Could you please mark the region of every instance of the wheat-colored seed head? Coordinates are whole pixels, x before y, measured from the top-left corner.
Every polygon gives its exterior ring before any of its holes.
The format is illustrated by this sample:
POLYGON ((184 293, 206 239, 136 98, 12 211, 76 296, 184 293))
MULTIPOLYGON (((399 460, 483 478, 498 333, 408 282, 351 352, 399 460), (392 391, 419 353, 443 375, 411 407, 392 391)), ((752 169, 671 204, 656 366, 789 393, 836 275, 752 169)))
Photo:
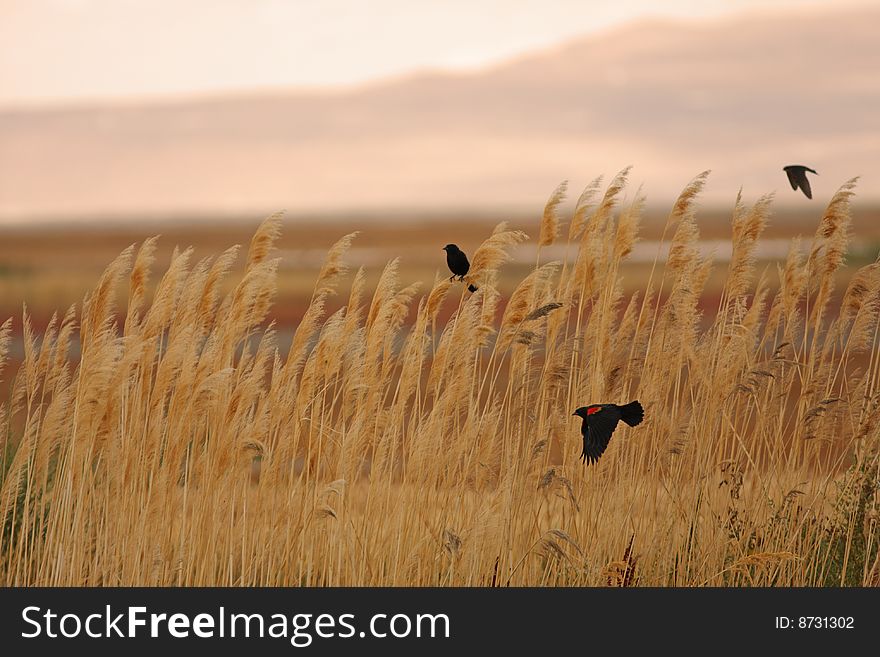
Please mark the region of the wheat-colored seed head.
POLYGON ((756 276, 756 255, 773 199, 765 195, 749 208, 738 197, 732 218, 732 257, 723 286, 711 284, 712 258, 700 254, 695 202, 708 174, 700 174, 682 191, 669 216, 669 257, 662 248, 646 284, 625 263, 637 237, 644 200, 639 192, 618 211, 629 169, 616 175, 595 207, 596 179, 576 203, 565 263, 540 264, 536 250, 557 240, 556 189, 532 245, 525 234, 500 223, 473 254, 471 277, 479 289, 471 294, 440 276, 425 295, 393 259, 373 289, 363 268, 350 275, 344 261, 353 233, 331 246, 304 314, 292 327, 275 322, 272 311, 280 262, 272 253, 281 225, 276 215, 259 226, 244 264, 234 267, 238 248, 193 262, 192 249, 177 249, 155 287, 148 284, 157 242, 151 239, 112 262, 81 305, 42 323, 25 305, 20 322, 0 322, 0 375, 8 394, 0 396, 0 581, 7 585, 237 585, 834 586, 876 584, 876 484, 880 449, 880 267, 869 263, 839 285, 849 239, 851 180, 826 209, 809 254, 794 243, 785 262, 756 276), (587 466, 579 460, 583 440, 573 410, 586 404, 638 400, 646 414, 638 427, 619 425, 599 463, 587 466), (347 304, 328 313, 332 295, 349 285, 347 304), (128 308, 116 311, 113 299, 127 288, 128 308), (512 249, 531 250, 510 264, 512 249))
POLYGON ((600 189, 603 178, 602 176, 598 176, 591 181, 585 188, 579 197, 575 206, 575 210, 569 228, 569 232, 568 236, 569 242, 574 242, 580 235, 584 227, 585 221, 592 205, 593 199, 600 189))
POLYGON ((475 252, 471 261, 470 270, 467 279, 473 281, 479 286, 490 279, 492 275, 499 267, 510 259, 508 249, 522 242, 529 237, 523 232, 506 230, 506 224, 499 224, 491 236, 485 240, 475 252))
POLYGON ((276 212, 264 219, 253 236, 248 253, 246 271, 249 271, 266 260, 271 251, 281 234, 282 219, 284 214, 283 212, 276 212))
POLYGON ((559 218, 557 212, 557 206, 565 200, 568 185, 568 181, 563 181, 553 192, 545 205, 540 226, 538 245, 540 247, 552 245, 558 236, 559 232, 559 218))

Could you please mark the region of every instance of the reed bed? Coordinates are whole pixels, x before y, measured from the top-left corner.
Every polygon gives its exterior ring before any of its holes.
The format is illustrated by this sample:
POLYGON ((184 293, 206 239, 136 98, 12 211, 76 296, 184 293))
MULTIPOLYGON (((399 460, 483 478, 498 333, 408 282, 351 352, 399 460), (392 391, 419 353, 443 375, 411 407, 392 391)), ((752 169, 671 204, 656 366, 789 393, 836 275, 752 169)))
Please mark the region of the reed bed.
POLYGON ((81 305, 54 317, 40 337, 23 311, 24 360, 18 371, 2 372, 13 320, 0 327, 0 374, 11 393, 0 409, 0 580, 6 585, 120 585, 761 586, 878 585, 878 519, 880 262, 861 268, 842 290, 836 283, 850 237, 849 205, 855 179, 839 188, 806 248, 795 242, 778 271, 756 276, 754 250, 772 210, 770 195, 749 206, 738 197, 731 216, 733 252, 718 308, 703 316, 700 299, 713 264, 697 249, 696 203, 708 171, 691 180, 669 212, 663 239, 670 243, 668 259, 656 262, 644 291, 625 297, 621 269, 636 240, 644 200, 637 191, 626 203, 628 169, 604 186, 600 178, 587 186, 570 218, 559 215, 566 184, 555 189, 538 221, 534 268, 503 300, 496 281, 511 249, 529 237, 500 223, 473 254, 468 281, 480 287, 474 294, 440 274, 430 290, 399 280, 397 259, 388 263, 368 299, 365 271, 349 272, 344 257, 357 234, 346 235, 331 247, 290 345, 278 345, 271 315, 278 259, 272 253, 283 223, 277 214, 262 222, 242 259, 238 247, 195 262, 192 249, 175 251, 167 272, 150 284, 155 237, 119 254, 81 305), (597 466, 581 464, 578 405, 642 400, 646 421, 635 429, 621 425, 597 466), (546 262, 542 251, 566 234, 565 261, 546 262), (125 308, 114 302, 127 285, 125 308))

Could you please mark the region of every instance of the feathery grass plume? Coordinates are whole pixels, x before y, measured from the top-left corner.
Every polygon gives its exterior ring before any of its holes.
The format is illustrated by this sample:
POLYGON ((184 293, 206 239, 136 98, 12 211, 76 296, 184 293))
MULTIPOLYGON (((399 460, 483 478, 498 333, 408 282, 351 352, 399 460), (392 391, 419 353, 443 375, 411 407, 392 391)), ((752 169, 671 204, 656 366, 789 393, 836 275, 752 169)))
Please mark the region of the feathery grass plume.
MULTIPOLYGON (((662 307, 657 325, 657 336, 652 338, 652 342, 659 339, 659 349, 652 349, 653 366, 669 367, 670 363, 675 370, 694 357, 693 347, 696 343, 698 324, 701 315, 698 306, 698 301, 712 264, 709 258, 700 258, 693 246, 682 239, 680 253, 685 254, 691 250, 690 259, 675 263, 677 270, 675 279, 667 301, 662 307)), ((694 232, 687 231, 687 239, 696 241, 698 236, 694 227, 694 232)), ((679 226, 693 222, 686 219, 679 226)), ((674 263, 669 263, 670 269, 674 263)))
POLYGON ((282 219, 284 215, 283 210, 270 215, 263 220, 252 238, 249 250, 245 272, 249 271, 266 260, 281 234, 282 219))
POLYGON ((553 528, 546 532, 562 540, 575 549, 575 550, 583 559, 587 556, 572 537, 561 529, 553 528))
MULTIPOLYGON (((555 316, 566 316, 569 312, 558 313, 552 312, 548 318, 547 325, 547 336, 546 340, 547 348, 543 375, 548 391, 553 380, 554 390, 558 389, 561 384, 557 377, 567 376, 571 363, 571 359, 574 346, 572 339, 566 339, 560 333, 554 334, 552 321, 555 316)), ((547 394, 548 399, 559 400, 558 394, 547 394)), ((564 383, 568 384, 567 377, 564 383)))
POLYGON ((28 313, 26 304, 24 304, 22 311, 22 343, 24 355, 24 360, 22 365, 23 375, 22 380, 23 390, 22 394, 27 401, 28 409, 29 409, 36 395, 38 383, 37 370, 37 361, 38 355, 37 338, 33 330, 31 321, 28 313))
POLYGON ((40 482, 43 487, 48 486, 51 474, 52 460, 56 457, 59 446, 68 440, 72 430, 69 421, 74 390, 69 384, 69 380, 62 380, 63 385, 53 389, 51 398, 48 402, 39 427, 40 435, 35 456, 34 480, 40 482))
POLYGON ((2 376, 9 350, 9 346, 11 341, 12 325, 12 318, 7 318, 0 327, 0 376, 2 376))
POLYGON ((434 351, 430 366, 428 378, 426 384, 426 390, 435 397, 440 397, 440 389, 443 379, 447 372, 450 355, 453 349, 453 343, 456 326, 459 321, 460 312, 456 311, 450 318, 441 334, 437 346, 434 351))
POLYGON ((646 200, 644 196, 637 190, 635 198, 626 211, 622 212, 618 222, 617 229, 614 241, 614 251, 613 256, 616 261, 620 261, 630 254, 636 241, 642 213, 644 209, 646 200))
POLYGON ((243 278, 225 298, 221 304, 220 311, 223 319, 218 328, 220 339, 220 356, 224 364, 230 363, 235 345, 246 338, 250 331, 263 321, 270 307, 276 291, 277 270, 280 264, 281 258, 267 259, 280 235, 281 213, 275 213, 263 221, 252 239, 243 278))
POLYGON ((390 300, 389 306, 387 310, 388 314, 384 324, 385 355, 386 366, 383 372, 383 378, 387 378, 394 363, 392 356, 394 352, 394 339, 403 326, 411 305, 421 287, 421 282, 415 282, 397 291, 390 300))
POLYGON ((858 314, 865 303, 870 302, 876 289, 877 281, 880 276, 880 262, 875 262, 858 269, 851 279, 845 291, 841 305, 840 314, 841 322, 845 325, 858 314))
POLYGON ((484 347, 488 346, 491 338, 495 333, 495 319, 499 303, 501 299, 501 295, 495 287, 487 286, 479 292, 482 305, 480 315, 480 322, 477 329, 480 334, 479 347, 484 347))
POLYGON ((737 560, 730 568, 735 570, 739 569, 748 572, 751 567, 756 566, 760 568, 772 566, 792 560, 796 560, 801 557, 789 551, 782 551, 780 552, 771 552, 755 553, 746 555, 737 560))
POLYGON ((365 328, 369 332, 375 324, 381 312, 387 305, 393 296, 398 282, 399 258, 395 258, 387 263, 381 274, 374 293, 367 316, 365 324, 365 328))
POLYGON ((698 259, 693 280, 695 291, 698 296, 701 295, 713 268, 714 262, 711 256, 706 256, 698 259))
POLYGON ((633 339, 638 329, 639 305, 639 293, 635 292, 630 298, 615 333, 615 341, 613 358, 613 362, 618 366, 622 368, 628 368, 627 362, 633 343, 633 339))
POLYGON ((52 358, 59 329, 58 320, 58 313, 54 312, 45 330, 36 364, 36 375, 42 385, 44 398, 48 390, 46 384, 46 380, 49 373, 52 358))
POLYGON ((673 280, 698 257, 697 243, 698 232, 695 220, 695 213, 694 202, 704 186, 709 173, 708 169, 695 177, 679 195, 667 220, 667 225, 677 225, 676 231, 673 236, 667 261, 667 265, 673 276, 673 280))
POLYGON ((145 240, 138 251, 129 279, 128 308, 124 326, 125 335, 135 332, 138 328, 140 318, 139 313, 144 300, 146 289, 149 279, 150 270, 155 260, 155 253, 158 236, 154 236, 145 240))
POLYGON ((344 331, 346 335, 350 335, 357 331, 363 315, 363 309, 361 305, 361 299, 363 295, 366 284, 366 276, 364 268, 360 266, 353 279, 351 285, 348 302, 346 306, 346 317, 344 331))
POLYGON ((263 322, 266 318, 273 302, 276 292, 277 269, 281 261, 280 257, 266 262, 261 267, 261 272, 258 285, 252 294, 252 299, 249 305, 248 328, 254 328, 263 322))
POLYGON ((282 371, 282 375, 279 388, 283 390, 291 389, 305 362, 311 342, 319 329, 325 306, 325 296, 321 295, 313 299, 300 321, 294 333, 282 371))
POLYGON ((353 241, 360 231, 355 231, 340 238, 329 250, 319 273, 315 287, 314 295, 329 294, 335 294, 339 279, 347 273, 349 267, 344 263, 343 258, 350 248, 353 241))
MULTIPOLYGON (((618 195, 625 189, 632 166, 627 166, 615 175, 608 187, 598 207, 596 208, 587 221, 587 225, 593 225, 594 232, 603 230, 605 224, 610 217, 613 209, 616 204, 618 195)), ((587 233, 585 233, 583 238, 587 238, 587 233)))
POLYGON ((524 232, 515 230, 507 230, 506 223, 498 224, 492 235, 483 242, 474 253, 471 264, 468 280, 472 281, 479 286, 484 284, 497 269, 511 258, 507 250, 529 238, 524 232))
MULTIPOLYGON (((499 352, 503 352, 521 329, 523 324, 534 312, 533 304, 537 294, 545 292, 547 284, 560 267, 561 263, 554 261, 541 266, 533 270, 517 287, 512 294, 504 311, 499 329, 500 333, 497 348, 499 352)), ((535 315, 539 317, 544 315, 535 315)))
MULTIPOLYGON (((479 430, 478 423, 470 423, 464 420, 474 410, 473 383, 472 375, 477 362, 477 349, 480 338, 479 326, 481 306, 478 295, 472 295, 464 303, 454 317, 454 323, 444 331, 428 376, 427 390, 433 397, 433 404, 428 416, 428 421, 434 430, 432 439, 416 443, 410 456, 413 465, 430 462, 438 457, 440 451, 445 452, 451 463, 458 463, 475 449, 473 445, 474 431, 479 430), (441 442, 441 437, 448 435, 461 436, 458 446, 441 442)), ((422 479, 427 485, 436 486, 451 473, 435 472, 422 479)))
MULTIPOLYGON (((6 463, 7 446, 10 432, 7 425, 8 415, 8 408, 6 402, 0 403, 0 489, 2 489, 3 475, 6 463)), ((9 346, 11 341, 12 325, 12 318, 9 318, 0 325, 0 383, 4 382, 2 377, 9 351, 9 346)))
POLYGON ((198 302, 196 314, 198 325, 205 331, 214 324, 216 316, 216 310, 219 299, 221 283, 228 273, 236 259, 241 247, 237 244, 228 249, 215 260, 208 273, 203 286, 202 294, 198 302))
POLYGON ((177 306, 179 295, 189 270, 189 262, 193 252, 193 248, 189 248, 175 255, 158 285, 151 305, 145 314, 141 326, 141 333, 146 339, 159 337, 164 333, 172 319, 177 306))
MULTIPOLYGON (((698 300, 711 266, 711 259, 702 259, 699 254, 698 243, 699 235, 695 219, 694 201, 704 185, 709 172, 704 171, 693 179, 679 195, 667 220, 666 227, 676 225, 660 287, 662 291, 664 280, 668 272, 671 279, 671 288, 665 304, 655 306, 656 317, 648 338, 646 367, 659 367, 674 363, 673 368, 679 368, 694 356, 693 350, 699 317, 698 300)), ((677 395, 681 392, 676 388, 672 394, 677 395)), ((675 385, 680 386, 682 381, 676 380, 675 385)))
POLYGON ((569 227, 568 240, 571 243, 579 237, 584 227, 586 218, 592 206, 593 199, 600 189, 603 178, 601 175, 593 179, 585 188, 579 197, 576 204, 574 213, 569 227))
MULTIPOLYGON (((276 352, 276 333, 274 321, 266 329, 260 339, 253 357, 245 362, 245 357, 239 362, 237 388, 240 392, 242 401, 239 416, 240 422, 227 423, 234 431, 230 434, 229 439, 242 439, 262 445, 259 450, 263 451, 265 447, 260 439, 266 431, 264 414, 259 411, 259 404, 264 395, 263 384, 270 372, 273 359, 276 352)), ((323 367, 328 365, 325 355, 322 351, 318 356, 323 367)), ((328 377, 332 373, 324 371, 328 377)))
POLYGON ((175 334, 182 327, 195 326, 197 339, 203 335, 205 328, 200 321, 199 314, 199 304, 205 292, 205 286, 210 274, 211 258, 205 257, 200 260, 189 272, 181 285, 179 299, 168 332, 168 340, 174 339, 175 334))
POLYGON ((99 425, 115 392, 111 385, 117 372, 117 367, 123 354, 122 344, 120 340, 102 336, 99 348, 93 349, 87 358, 82 361, 78 374, 78 380, 83 383, 78 387, 75 402, 77 406, 77 433, 84 439, 71 446, 75 464, 79 457, 78 465, 85 466, 92 455, 93 442, 99 429, 99 425))
POLYGON ((377 285, 365 325, 366 334, 365 377, 372 391, 385 388, 390 370, 393 365, 393 342, 409 310, 409 305, 417 292, 420 284, 416 283, 401 289, 397 290, 399 260, 395 259, 387 264, 377 285))
POLYGON ((742 327, 752 334, 753 338, 757 338, 759 322, 764 315, 764 309, 769 292, 766 282, 763 276, 759 281, 756 288, 750 305, 742 320, 742 327))
POLYGON ((603 381, 606 381, 614 367, 610 361, 613 353, 612 341, 614 335, 611 328, 618 317, 618 308, 623 295, 621 284, 616 272, 616 266, 607 267, 603 267, 599 285, 591 307, 589 321, 581 336, 582 342, 581 351, 589 365, 588 370, 592 377, 591 389, 597 392, 603 389, 603 381))
POLYGON ((453 285, 447 278, 437 278, 427 300, 426 312, 432 326, 436 324, 437 317, 448 292, 453 285))
POLYGON ((550 302, 537 308, 528 314, 523 321, 533 321, 545 317, 555 310, 564 306, 564 304, 557 302, 550 302))
POLYGON ((732 224, 732 236, 733 250, 729 266, 726 287, 726 294, 729 299, 735 299, 747 293, 755 261, 755 250, 757 243, 767 224, 773 199, 773 193, 762 196, 747 212, 743 204, 740 191, 737 196, 732 224))
POLYGON ((363 377, 365 388, 358 411, 367 421, 356 440, 351 444, 345 457, 344 472, 354 475, 353 469, 361 459, 369 458, 372 449, 379 447, 378 455, 382 471, 386 470, 389 452, 386 444, 379 444, 385 431, 383 420, 389 416, 384 405, 390 385, 391 373, 396 364, 394 342, 408 312, 409 306, 419 287, 418 283, 397 290, 398 260, 387 263, 376 289, 365 327, 366 333, 363 358, 364 362, 363 377))
POLYGON ((612 179, 600 203, 585 222, 581 236, 577 256, 572 273, 568 278, 565 290, 560 287, 561 296, 572 302, 579 312, 585 300, 592 297, 595 289, 594 280, 599 272, 597 264, 605 260, 605 246, 607 242, 604 233, 619 194, 624 190, 631 167, 626 167, 612 179))
POLYGON ((677 198, 667 219, 667 224, 672 225, 680 221, 684 218, 692 215, 694 211, 693 206, 696 198, 702 190, 709 175, 712 170, 705 170, 693 178, 677 198))
POLYGON ((133 245, 125 249, 105 270, 96 288, 87 295, 83 303, 83 314, 81 328, 81 342, 83 351, 88 349, 102 331, 106 330, 113 319, 115 307, 114 300, 115 290, 125 271, 129 266, 133 252, 133 245))
POLYGON ((780 322, 784 322, 784 338, 793 343, 795 333, 800 325, 800 314, 799 305, 807 290, 808 275, 806 265, 806 259, 802 251, 800 238, 795 238, 791 243, 784 266, 779 269, 780 289, 778 295, 779 303, 774 306, 767 323, 769 328, 774 330, 780 322))
POLYGON ((759 325, 763 316, 768 289, 763 277, 754 293, 751 305, 747 309, 745 299, 739 298, 732 303, 732 315, 738 319, 733 323, 720 313, 715 320, 715 326, 721 338, 698 345, 697 358, 703 363, 705 368, 695 367, 695 375, 703 376, 710 372, 714 380, 705 382, 705 388, 712 389, 704 403, 708 409, 713 404, 722 404, 734 392, 748 388, 753 394, 758 388, 761 382, 756 377, 766 375, 772 377, 772 373, 754 368, 751 359, 758 343, 759 325), (749 385, 743 384, 748 379, 749 385))
POLYGON ((872 346, 877 329, 878 312, 880 314, 880 263, 875 262, 858 270, 847 288, 841 307, 839 322, 842 334, 852 323, 845 349, 850 353, 857 353, 868 350, 872 346))
POLYGON ((264 260, 246 270, 243 278, 223 302, 221 306, 224 319, 218 328, 220 340, 220 357, 225 364, 229 364, 233 356, 233 352, 237 344, 248 336, 251 331, 265 319, 275 293, 276 276, 280 258, 264 260))
POLYGON ((69 307, 62 320, 54 346, 46 377, 45 389, 55 394, 66 382, 65 376, 68 371, 70 345, 73 334, 76 329, 76 304, 69 307))
POLYGON ((851 216, 850 211, 850 200, 853 195, 858 178, 851 179, 842 185, 829 202, 816 233, 807 266, 811 284, 817 284, 818 289, 812 309, 812 322, 816 327, 820 323, 829 299, 834 281, 834 275, 843 263, 850 237, 851 216))
POLYGON ((429 320, 428 302, 423 296, 420 301, 415 323, 406 339, 402 350, 400 374, 398 380, 398 387, 395 394, 397 404, 395 410, 401 412, 409 399, 418 394, 421 377, 430 342, 427 334, 429 320))
POLYGON ((559 235, 559 219, 557 211, 557 206, 565 200, 568 184, 567 180, 559 184, 549 198, 545 205, 540 226, 538 247, 551 246, 559 235))

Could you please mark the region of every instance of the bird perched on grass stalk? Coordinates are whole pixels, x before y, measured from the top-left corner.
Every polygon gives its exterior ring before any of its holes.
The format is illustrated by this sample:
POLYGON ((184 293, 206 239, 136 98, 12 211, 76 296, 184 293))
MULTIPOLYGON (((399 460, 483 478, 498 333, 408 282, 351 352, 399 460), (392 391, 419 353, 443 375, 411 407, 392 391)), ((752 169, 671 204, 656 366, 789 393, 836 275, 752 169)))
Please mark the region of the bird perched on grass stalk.
MULTIPOLYGON (((446 252, 447 264, 453 275, 449 280, 451 281, 457 277, 459 281, 463 281, 470 268, 470 264, 466 255, 456 244, 448 244, 442 248, 446 252)), ((478 288, 472 284, 468 284, 468 291, 475 292, 478 288)))
POLYGON ((818 175, 816 171, 808 167, 801 165, 789 165, 782 168, 787 175, 793 190, 800 188, 808 199, 812 199, 812 194, 810 184, 805 173, 808 171, 814 174, 818 175))
POLYGON ((642 422, 644 415, 644 409, 637 400, 625 405, 607 404, 596 404, 578 408, 573 415, 583 418, 581 431, 583 438, 583 450, 581 457, 584 462, 595 463, 605 450, 620 419, 633 428, 642 422))

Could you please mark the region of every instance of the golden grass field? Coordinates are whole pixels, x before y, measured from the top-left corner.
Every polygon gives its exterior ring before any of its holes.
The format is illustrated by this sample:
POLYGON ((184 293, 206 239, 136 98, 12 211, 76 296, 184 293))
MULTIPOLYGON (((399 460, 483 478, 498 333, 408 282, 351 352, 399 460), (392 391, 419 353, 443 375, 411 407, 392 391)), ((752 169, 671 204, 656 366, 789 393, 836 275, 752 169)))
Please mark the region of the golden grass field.
MULTIPOLYGON (((299 306, 272 304, 276 298, 297 297, 305 272, 279 272, 285 241, 279 215, 264 220, 245 251, 221 248, 200 260, 187 248, 158 250, 155 238, 126 249, 103 271, 82 303, 35 323, 25 314, 0 329, 0 368, 20 338, 22 355, 0 372, 6 392, 0 410, 0 581, 7 585, 825 586, 880 585, 878 518, 880 469, 880 263, 846 267, 854 182, 844 184, 820 217, 813 238, 794 244, 776 267, 756 263, 773 200, 731 204, 730 257, 721 268, 701 252, 695 205, 706 175, 695 177, 654 231, 666 250, 624 275, 638 245, 644 199, 627 191, 626 170, 604 187, 597 181, 586 189, 570 218, 559 211, 563 188, 553 193, 532 235, 503 224, 475 239, 481 223, 429 244, 431 285, 419 286, 396 259, 370 270, 347 268, 346 256, 370 234, 342 236, 309 272, 309 291, 299 306), (583 466, 576 406, 640 399, 646 420, 635 429, 620 425, 598 465, 583 466), (442 244, 472 238, 470 280, 481 288, 471 296, 442 269, 442 244)), ((68 299, 82 284, 59 269, 38 285, 43 294, 29 309, 68 299)), ((6 277, 0 286, 28 302, 33 280, 6 277)), ((404 260, 418 261, 422 252, 405 249, 404 260)))

